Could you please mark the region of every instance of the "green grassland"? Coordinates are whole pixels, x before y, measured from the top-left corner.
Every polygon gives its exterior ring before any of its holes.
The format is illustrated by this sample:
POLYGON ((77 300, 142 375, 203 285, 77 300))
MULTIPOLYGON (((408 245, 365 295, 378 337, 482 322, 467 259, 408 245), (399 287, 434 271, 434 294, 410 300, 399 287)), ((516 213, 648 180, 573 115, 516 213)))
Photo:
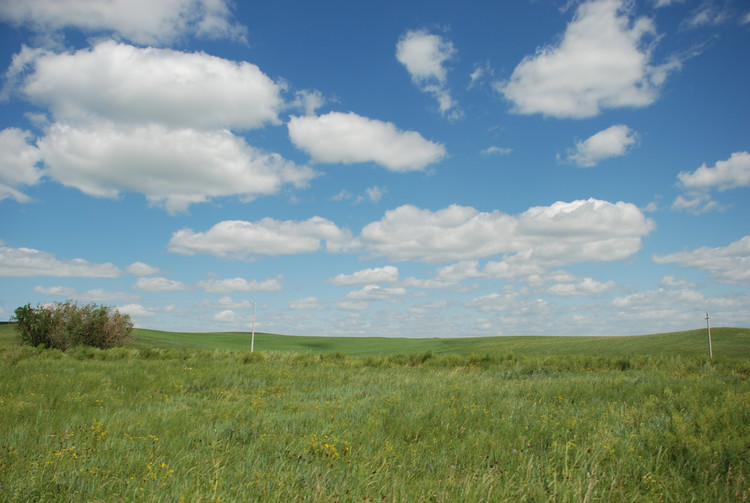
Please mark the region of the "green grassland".
MULTIPOLYGON (((708 355, 708 340, 705 328, 688 331, 650 335, 622 337, 579 337, 529 336, 462 338, 430 338, 424 339, 402 338, 354 337, 308 337, 255 333, 255 350, 260 351, 279 351, 316 354, 338 352, 351 356, 382 356, 396 353, 409 354, 430 351, 436 355, 451 354, 468 355, 472 354, 491 355, 504 355, 508 353, 527 356, 580 355, 603 357, 614 357, 626 355, 662 355, 697 356, 708 355)), ((182 348, 218 350, 251 350, 251 333, 179 333, 140 329, 136 329, 137 338, 136 343, 160 348, 182 348)), ((750 329, 717 327, 712 329, 713 350, 715 355, 732 356, 750 358, 750 329)))
POLYGON ((133 345, 107 350, 76 348, 65 352, 18 346, 11 326, 0 324, 0 501, 153 501, 176 502, 261 501, 404 501, 417 502, 532 501, 586 502, 603 501, 750 501, 750 329, 713 329, 715 359, 708 360, 705 330, 647 336, 607 338, 508 337, 481 339, 377 339, 288 337, 256 333, 256 353, 249 353, 249 334, 179 334, 140 330, 133 345))

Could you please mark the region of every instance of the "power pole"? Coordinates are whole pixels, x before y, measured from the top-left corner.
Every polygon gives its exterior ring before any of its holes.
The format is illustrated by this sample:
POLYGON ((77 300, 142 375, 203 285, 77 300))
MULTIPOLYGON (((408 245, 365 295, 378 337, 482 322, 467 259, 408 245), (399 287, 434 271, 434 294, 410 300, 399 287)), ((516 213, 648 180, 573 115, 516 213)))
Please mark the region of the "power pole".
POLYGON ((254 306, 253 311, 252 327, 251 338, 251 353, 254 352, 254 343, 255 327, 256 305, 256 300, 254 297, 253 306, 254 306))
POLYGON ((709 315, 707 312, 706 315, 705 319, 707 323, 707 327, 709 346, 709 353, 711 360, 713 355, 712 350, 712 344, 710 326, 709 319, 709 315))

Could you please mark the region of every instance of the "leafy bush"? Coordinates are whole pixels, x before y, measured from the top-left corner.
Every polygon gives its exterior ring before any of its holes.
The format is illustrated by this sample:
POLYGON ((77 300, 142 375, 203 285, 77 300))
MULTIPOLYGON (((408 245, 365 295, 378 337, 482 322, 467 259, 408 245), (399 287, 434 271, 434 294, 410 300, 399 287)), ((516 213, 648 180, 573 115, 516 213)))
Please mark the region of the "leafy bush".
POLYGON ((20 335, 22 344, 37 346, 41 345, 47 348, 55 348, 63 351, 76 346, 89 346, 104 349, 123 345, 133 339, 133 325, 129 316, 107 306, 98 306, 94 304, 79 305, 75 302, 68 301, 47 305, 38 305, 34 308, 29 304, 16 308, 14 315, 16 328, 20 335))

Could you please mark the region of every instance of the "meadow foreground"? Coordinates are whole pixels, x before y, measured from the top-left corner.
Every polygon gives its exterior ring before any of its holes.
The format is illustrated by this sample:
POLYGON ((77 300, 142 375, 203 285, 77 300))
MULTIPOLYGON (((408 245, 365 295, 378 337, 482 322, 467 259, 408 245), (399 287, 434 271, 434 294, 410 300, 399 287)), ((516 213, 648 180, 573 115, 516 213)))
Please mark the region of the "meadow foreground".
POLYGON ((81 348, 67 352, 10 346, 0 353, 0 500, 7 501, 702 501, 747 501, 750 497, 748 470, 750 463, 750 364, 744 359, 707 360, 693 357, 563 358, 435 356, 430 353, 382 357, 351 358, 341 354, 307 354, 117 348, 105 351, 81 348))

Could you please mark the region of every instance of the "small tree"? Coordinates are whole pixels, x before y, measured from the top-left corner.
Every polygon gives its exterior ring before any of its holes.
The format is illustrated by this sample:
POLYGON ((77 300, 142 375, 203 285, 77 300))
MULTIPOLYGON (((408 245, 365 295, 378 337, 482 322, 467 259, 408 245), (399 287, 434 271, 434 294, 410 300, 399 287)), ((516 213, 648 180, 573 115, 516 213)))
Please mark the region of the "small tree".
POLYGON ((66 301, 48 305, 38 305, 35 309, 29 304, 17 308, 13 316, 22 343, 35 346, 42 345, 47 348, 54 348, 65 351, 71 347, 81 345, 93 346, 103 349, 123 345, 133 339, 133 325, 129 316, 111 307, 92 304, 80 305, 74 302, 66 301))

